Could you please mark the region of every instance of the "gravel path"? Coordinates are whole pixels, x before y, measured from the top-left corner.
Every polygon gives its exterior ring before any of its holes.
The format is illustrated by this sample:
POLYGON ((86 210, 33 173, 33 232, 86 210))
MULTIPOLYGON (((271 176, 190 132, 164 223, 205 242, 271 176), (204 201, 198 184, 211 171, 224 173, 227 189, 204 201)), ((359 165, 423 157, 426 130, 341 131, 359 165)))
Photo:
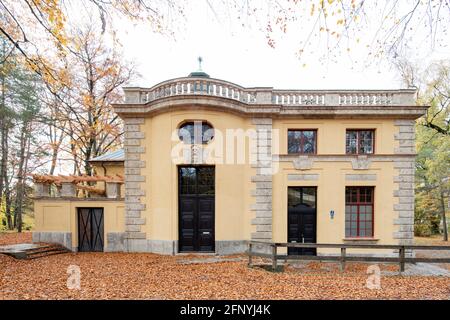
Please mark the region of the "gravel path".
MULTIPOLYGON (((432 251, 416 250, 416 257, 435 258, 450 258, 450 250, 434 250, 432 251)), ((425 245, 450 246, 450 242, 445 242, 438 238, 416 238, 416 244, 425 245)), ((433 267, 438 267, 447 271, 450 271, 450 262, 445 264, 432 264, 430 269, 432 273, 435 268, 433 267)), ((444 276, 447 273, 442 272, 444 276)))
MULTIPOLYGON (((450 271, 435 264, 425 263, 419 263, 415 264, 405 264, 405 270, 402 274, 402 276, 412 276, 435 277, 450 277, 450 271)), ((399 274, 399 272, 385 271, 384 270, 383 275, 390 276, 399 274)))

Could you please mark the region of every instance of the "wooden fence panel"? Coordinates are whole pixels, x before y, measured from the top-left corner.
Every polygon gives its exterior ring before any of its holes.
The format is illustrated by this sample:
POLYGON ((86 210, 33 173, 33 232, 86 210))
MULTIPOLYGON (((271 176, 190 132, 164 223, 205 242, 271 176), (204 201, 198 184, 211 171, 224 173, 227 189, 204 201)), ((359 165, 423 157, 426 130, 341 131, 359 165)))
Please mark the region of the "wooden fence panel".
POLYGON ((450 246, 435 246, 413 245, 388 245, 366 244, 329 244, 307 243, 276 243, 257 241, 248 241, 249 249, 247 253, 249 258, 248 266, 253 267, 253 257, 269 258, 272 262, 272 270, 276 271, 278 260, 323 261, 335 261, 340 263, 340 270, 345 271, 345 262, 387 262, 398 263, 400 272, 405 272, 405 263, 416 263, 420 262, 431 263, 450 263, 450 258, 416 258, 406 257, 406 250, 446 250, 450 251, 450 246), (278 254, 278 247, 287 248, 293 247, 300 248, 333 248, 340 249, 340 255, 303 256, 282 254, 278 254), (347 256, 347 248, 360 249, 389 249, 398 250, 398 257, 352 256, 347 256), (253 250, 255 245, 266 246, 271 249, 271 253, 257 252, 253 250))

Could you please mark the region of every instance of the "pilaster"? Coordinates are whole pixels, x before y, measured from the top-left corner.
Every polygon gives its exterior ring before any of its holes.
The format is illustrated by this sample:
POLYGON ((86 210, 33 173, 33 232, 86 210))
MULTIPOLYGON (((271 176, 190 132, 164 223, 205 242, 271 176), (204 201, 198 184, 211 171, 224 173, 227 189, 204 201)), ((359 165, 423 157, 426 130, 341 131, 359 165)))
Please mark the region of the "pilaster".
POLYGON ((396 214, 394 220, 395 231, 393 235, 394 239, 397 239, 399 244, 413 244, 414 234, 414 183, 415 161, 415 121, 411 120, 396 120, 395 124, 398 130, 394 138, 399 144, 395 149, 395 154, 402 155, 411 154, 411 157, 403 157, 394 160, 394 168, 398 173, 393 177, 395 188, 393 195, 396 200, 393 209, 396 214))
POLYGON ((148 196, 144 187, 145 177, 141 172, 146 166, 146 161, 141 158, 145 151, 145 147, 143 146, 144 132, 143 127, 145 120, 144 118, 124 118, 124 129, 125 139, 124 143, 125 159, 125 246, 125 251, 149 251, 140 247, 143 239, 146 239, 146 235, 142 230, 142 226, 146 225, 146 220, 143 216, 143 212, 146 208, 144 201, 144 197, 148 196))
POLYGON ((251 240, 268 241, 272 241, 272 155, 272 118, 254 118, 251 122, 255 125, 256 133, 255 142, 256 148, 253 154, 255 161, 252 168, 256 168, 256 175, 251 178, 256 188, 252 190, 252 195, 255 201, 250 208, 255 214, 254 219, 250 222, 256 227, 256 231, 251 234, 251 240))

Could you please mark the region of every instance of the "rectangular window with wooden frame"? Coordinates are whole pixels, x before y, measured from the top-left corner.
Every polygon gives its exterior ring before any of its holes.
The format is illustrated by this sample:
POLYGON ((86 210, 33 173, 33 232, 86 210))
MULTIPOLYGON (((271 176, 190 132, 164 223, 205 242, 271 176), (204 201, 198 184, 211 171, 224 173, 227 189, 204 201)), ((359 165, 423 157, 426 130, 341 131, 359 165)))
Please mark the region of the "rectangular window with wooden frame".
POLYGON ((288 129, 288 154, 317 154, 317 130, 313 129, 288 129))
POLYGON ((346 154, 374 154, 375 140, 375 130, 371 129, 350 129, 346 131, 346 154))
POLYGON ((374 235, 374 187, 346 187, 345 226, 345 238, 372 238, 374 235))

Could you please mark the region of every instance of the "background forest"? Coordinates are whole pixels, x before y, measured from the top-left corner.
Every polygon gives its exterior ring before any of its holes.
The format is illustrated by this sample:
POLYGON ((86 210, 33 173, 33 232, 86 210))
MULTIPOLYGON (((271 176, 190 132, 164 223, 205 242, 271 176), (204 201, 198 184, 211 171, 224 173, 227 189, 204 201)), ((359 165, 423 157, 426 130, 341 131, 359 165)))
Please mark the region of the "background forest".
POLYGON ((136 76, 133 66, 123 61, 119 53, 113 48, 108 48, 103 41, 94 41, 95 33, 91 27, 75 30, 72 40, 78 49, 58 72, 60 79, 56 82, 46 82, 0 34, 0 137, 1 141, 0 176, 0 230, 30 229, 32 225, 32 203, 30 199, 32 192, 32 183, 30 173, 56 174, 61 173, 79 175, 93 173, 88 160, 117 148, 121 145, 122 124, 117 115, 112 112, 111 103, 120 100, 121 86, 136 76))

